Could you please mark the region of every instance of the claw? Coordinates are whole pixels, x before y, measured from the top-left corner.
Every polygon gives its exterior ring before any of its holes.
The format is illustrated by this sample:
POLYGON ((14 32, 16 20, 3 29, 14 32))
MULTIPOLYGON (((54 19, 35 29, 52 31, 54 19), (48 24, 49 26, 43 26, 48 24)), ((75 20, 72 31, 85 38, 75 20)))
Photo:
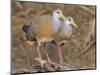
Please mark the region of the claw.
POLYGON ((46 63, 48 62, 46 61, 41 59, 37 57, 34 59, 39 62, 41 66, 41 67, 46 63))

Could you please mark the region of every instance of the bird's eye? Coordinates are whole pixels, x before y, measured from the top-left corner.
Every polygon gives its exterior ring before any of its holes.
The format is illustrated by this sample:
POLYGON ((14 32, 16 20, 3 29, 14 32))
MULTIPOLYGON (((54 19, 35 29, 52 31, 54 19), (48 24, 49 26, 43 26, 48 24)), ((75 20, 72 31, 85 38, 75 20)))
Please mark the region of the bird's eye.
POLYGON ((67 19, 70 21, 71 21, 71 18, 67 19))
POLYGON ((58 15, 60 12, 57 12, 58 15))

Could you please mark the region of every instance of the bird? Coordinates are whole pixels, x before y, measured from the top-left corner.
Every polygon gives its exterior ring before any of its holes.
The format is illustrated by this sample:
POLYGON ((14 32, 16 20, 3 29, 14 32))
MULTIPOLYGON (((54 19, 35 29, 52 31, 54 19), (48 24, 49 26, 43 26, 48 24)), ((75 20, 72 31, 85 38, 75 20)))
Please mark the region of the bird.
MULTIPOLYGON (((64 15, 63 16, 63 11, 60 9, 54 9, 52 13, 52 15, 42 15, 34 19, 34 20, 31 25, 24 25, 22 26, 22 30, 25 32, 26 36, 26 40, 29 41, 36 41, 37 43, 37 48, 36 48, 38 56, 37 58, 42 59, 42 57, 40 51, 41 47, 41 43, 51 42, 56 36, 60 31, 61 30, 62 22, 63 21, 66 19, 64 15)), ((45 49, 46 58, 47 56, 47 60, 49 63, 53 63, 52 62, 46 50, 45 49)))
POLYGON ((63 50, 64 44, 66 44, 69 39, 71 38, 73 30, 71 25, 76 26, 74 27, 78 28, 78 25, 76 24, 71 16, 67 16, 65 20, 63 21, 62 22, 61 31, 60 31, 58 35, 57 33, 57 35, 52 42, 53 43, 54 43, 58 46, 58 50, 60 62, 60 64, 65 64, 63 58, 63 52, 64 48, 63 50))

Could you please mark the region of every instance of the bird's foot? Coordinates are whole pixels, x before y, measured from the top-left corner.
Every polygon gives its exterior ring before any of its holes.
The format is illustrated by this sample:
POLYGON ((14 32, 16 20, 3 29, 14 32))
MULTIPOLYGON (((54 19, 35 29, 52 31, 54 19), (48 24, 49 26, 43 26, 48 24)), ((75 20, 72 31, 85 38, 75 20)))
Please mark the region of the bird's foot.
POLYGON ((66 66, 67 64, 63 62, 60 62, 60 65, 66 66))
POLYGON ((55 65, 58 64, 50 60, 48 61, 47 62, 48 65, 56 67, 55 65))
POLYGON ((50 60, 51 61, 47 61, 47 64, 52 65, 56 64, 54 62, 50 60))
POLYGON ((69 65, 64 62, 60 63, 61 66, 71 67, 70 68, 74 66, 69 65))
POLYGON ((45 63, 48 63, 46 61, 41 59, 41 58, 36 57, 35 60, 39 62, 42 67, 45 63))

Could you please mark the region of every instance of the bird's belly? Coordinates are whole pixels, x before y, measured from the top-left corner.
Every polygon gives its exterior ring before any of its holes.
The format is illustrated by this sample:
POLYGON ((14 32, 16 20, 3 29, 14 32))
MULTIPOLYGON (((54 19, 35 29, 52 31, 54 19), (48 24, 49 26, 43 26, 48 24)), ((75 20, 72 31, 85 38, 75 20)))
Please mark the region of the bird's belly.
POLYGON ((53 39, 54 38, 49 38, 43 37, 37 40, 40 42, 44 42, 43 43, 52 41, 53 39))

